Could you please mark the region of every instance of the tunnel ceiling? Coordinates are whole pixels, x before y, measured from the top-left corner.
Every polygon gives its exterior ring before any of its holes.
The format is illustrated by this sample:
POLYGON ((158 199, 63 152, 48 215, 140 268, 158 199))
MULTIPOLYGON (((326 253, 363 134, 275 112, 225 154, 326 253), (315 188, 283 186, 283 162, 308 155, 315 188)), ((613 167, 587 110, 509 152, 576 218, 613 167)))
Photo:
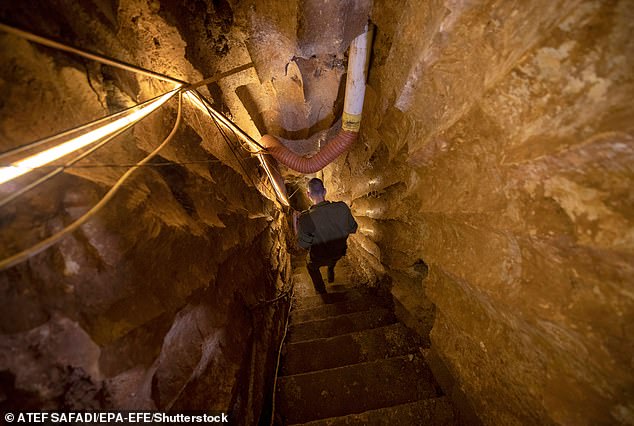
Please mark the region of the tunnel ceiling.
MULTIPOLYGON (((147 68, 192 83, 246 65, 251 67, 223 78, 201 89, 213 99, 216 106, 229 116, 255 140, 267 132, 280 137, 294 150, 302 154, 315 152, 341 114, 347 50, 352 39, 361 32, 368 19, 371 4, 369 0, 346 2, 296 1, 174 1, 166 2, 138 0, 113 2, 87 1, 19 2, 1 5, 0 14, 7 23, 147 68)), ((83 86, 72 88, 84 96, 80 107, 60 108, 56 113, 33 114, 33 107, 20 101, 28 90, 17 89, 6 100, 13 112, 14 121, 2 130, 9 142, 19 144, 12 131, 28 121, 32 130, 26 139, 33 140, 65 128, 66 123, 78 124, 98 116, 105 106, 112 112, 154 95, 166 86, 157 81, 137 80, 131 74, 66 54, 58 53, 9 38, 11 53, 16 61, 24 61, 37 68, 41 96, 57 97, 64 103, 66 85, 83 86), (44 60, 51 53, 56 61, 44 60)), ((216 148, 225 151, 223 160, 237 167, 224 148, 216 148)), ((202 129, 195 129, 202 136, 215 137, 202 129)), ((188 124, 194 128, 198 124, 189 116, 188 124)))

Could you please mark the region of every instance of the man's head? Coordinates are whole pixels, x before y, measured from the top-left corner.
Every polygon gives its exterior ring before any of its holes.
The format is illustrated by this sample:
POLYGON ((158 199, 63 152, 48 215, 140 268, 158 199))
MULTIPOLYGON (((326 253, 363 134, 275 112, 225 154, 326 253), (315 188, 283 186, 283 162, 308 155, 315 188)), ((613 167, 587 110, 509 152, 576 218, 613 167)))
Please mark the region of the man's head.
POLYGON ((313 203, 313 204, 317 204, 325 200, 326 190, 321 179, 316 178, 312 178, 308 183, 308 196, 313 203))

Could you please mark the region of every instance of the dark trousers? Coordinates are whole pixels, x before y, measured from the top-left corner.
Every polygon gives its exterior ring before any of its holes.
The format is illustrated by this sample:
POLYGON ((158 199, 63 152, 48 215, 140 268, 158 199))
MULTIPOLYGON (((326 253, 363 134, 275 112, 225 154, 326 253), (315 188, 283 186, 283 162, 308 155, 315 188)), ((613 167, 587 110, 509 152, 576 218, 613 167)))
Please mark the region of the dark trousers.
POLYGON ((324 282, 319 269, 320 267, 327 266, 329 270, 334 268, 336 264, 339 259, 312 259, 309 254, 307 261, 307 269, 312 280, 315 290, 319 293, 325 293, 326 291, 325 283, 324 282))

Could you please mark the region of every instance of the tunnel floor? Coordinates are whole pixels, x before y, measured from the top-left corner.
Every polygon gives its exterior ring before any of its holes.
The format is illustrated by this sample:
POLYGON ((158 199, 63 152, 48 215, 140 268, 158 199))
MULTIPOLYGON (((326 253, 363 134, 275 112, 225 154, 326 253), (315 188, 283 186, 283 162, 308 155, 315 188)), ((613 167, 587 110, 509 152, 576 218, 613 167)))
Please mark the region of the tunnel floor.
POLYGON ((327 285, 328 294, 318 295, 315 291, 303 263, 295 259, 294 271, 295 298, 285 342, 283 347, 276 392, 275 425, 310 423, 315 425, 364 424, 409 424, 448 425, 455 424, 453 409, 447 397, 442 392, 425 360, 428 348, 423 339, 400 322, 395 315, 392 300, 376 291, 356 285, 349 280, 349 266, 342 262, 337 266, 335 283, 327 285))

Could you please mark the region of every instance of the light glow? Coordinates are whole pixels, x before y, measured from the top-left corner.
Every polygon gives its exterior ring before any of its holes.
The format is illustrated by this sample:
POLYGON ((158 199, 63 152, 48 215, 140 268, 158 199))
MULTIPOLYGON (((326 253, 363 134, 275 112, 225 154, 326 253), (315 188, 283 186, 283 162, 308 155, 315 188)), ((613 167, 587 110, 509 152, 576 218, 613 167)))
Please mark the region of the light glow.
MULTIPOLYGON (((218 114, 213 108, 207 107, 199 97, 188 91, 185 96, 194 105, 204 113, 208 115, 212 115, 227 127, 233 129, 232 123, 227 120, 222 114, 218 114)), ((279 200, 286 206, 291 206, 286 196, 277 183, 270 168, 261 153, 257 153, 256 155, 270 182, 279 200)), ((253 143, 251 139, 247 137, 241 137, 248 144, 249 148, 255 152, 259 151, 260 147, 253 143)), ((235 132, 237 135, 242 136, 241 132, 235 132)))
POLYGON ((177 89, 164 95, 140 109, 129 113, 129 114, 110 123, 99 127, 93 130, 48 149, 13 163, 10 166, 0 167, 0 184, 5 183, 29 172, 36 168, 41 167, 110 135, 127 126, 142 119, 160 107, 179 92, 177 89))
POLYGON ((375 236, 375 230, 374 230, 370 228, 364 227, 366 228, 361 228, 360 230, 362 234, 366 234, 371 236, 375 236))

